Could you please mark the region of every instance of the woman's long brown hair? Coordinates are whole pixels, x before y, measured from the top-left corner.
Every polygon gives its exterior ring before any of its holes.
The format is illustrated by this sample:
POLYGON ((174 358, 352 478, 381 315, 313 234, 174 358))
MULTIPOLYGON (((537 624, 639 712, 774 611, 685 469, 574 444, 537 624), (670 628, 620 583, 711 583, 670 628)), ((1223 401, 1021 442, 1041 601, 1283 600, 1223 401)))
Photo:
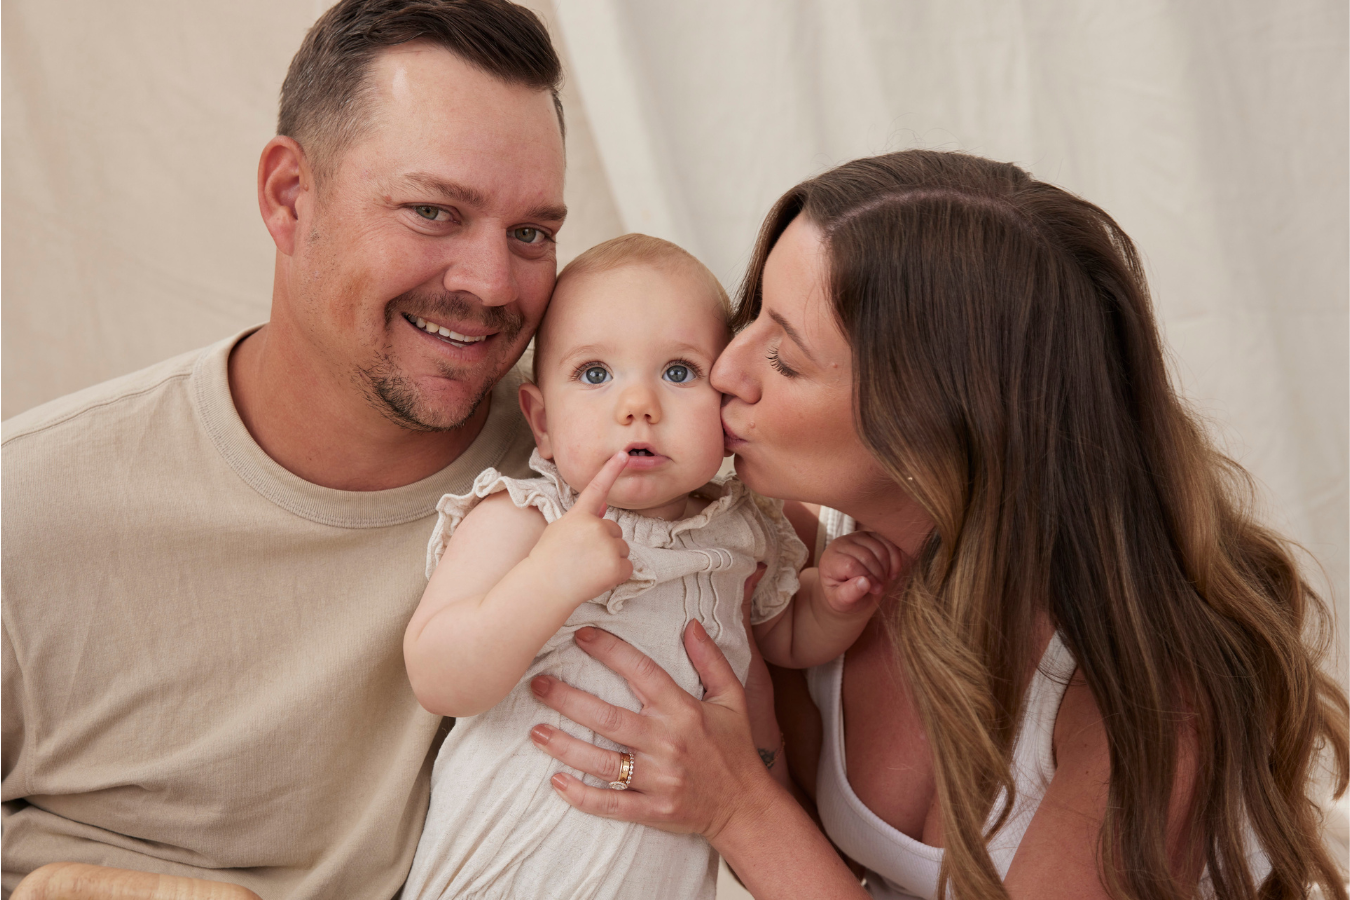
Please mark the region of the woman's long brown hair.
POLYGON ((1102 209, 1008 165, 954 153, 910 151, 846 163, 787 192, 766 220, 744 285, 736 325, 758 315, 763 266, 776 240, 799 214, 824 231, 836 316, 853 349, 857 429, 872 453, 929 513, 937 525, 897 603, 891 631, 903 670, 911 681, 932 750, 946 847, 941 880, 960 898, 1007 897, 986 849, 985 821, 999 791, 1014 792, 1009 762, 1025 688, 1038 660, 1033 625, 1048 616, 1074 655, 1102 716, 1110 753, 1109 800, 1097 850, 1104 883, 1113 896, 1172 900, 1197 896, 1198 884, 1179 873, 1167 845, 1170 804, 1182 746, 1196 749, 1186 849, 1206 864, 1216 897, 1236 899, 1302 897, 1317 883, 1328 897, 1346 898, 1342 878, 1321 840, 1319 810, 1309 795, 1323 750, 1332 761, 1337 797, 1347 786, 1346 696, 1320 666, 1329 640, 1328 609, 1301 574, 1291 544, 1255 521, 1248 474, 1216 449, 1171 387, 1140 261, 1130 240, 1102 209), (1249 831, 1271 863, 1264 882, 1247 859, 1249 831))

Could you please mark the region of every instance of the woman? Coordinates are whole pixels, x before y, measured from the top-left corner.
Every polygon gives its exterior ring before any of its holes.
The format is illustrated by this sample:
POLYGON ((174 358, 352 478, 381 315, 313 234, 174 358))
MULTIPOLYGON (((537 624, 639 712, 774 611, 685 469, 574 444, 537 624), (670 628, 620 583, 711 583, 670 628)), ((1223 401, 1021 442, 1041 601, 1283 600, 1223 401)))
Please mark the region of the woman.
MULTIPOLYGON (((789 190, 766 219, 743 291, 736 337, 711 374, 727 397, 723 419, 741 478, 762 494, 835 509, 900 546, 912 562, 843 661, 796 677, 777 682, 791 769, 840 848, 866 862, 873 895, 985 897, 1297 897, 1318 883, 1329 896, 1346 897, 1308 796, 1321 747, 1330 750, 1338 796, 1347 777, 1346 697, 1320 670, 1327 609, 1300 575, 1290 544, 1252 519, 1247 474, 1213 448, 1170 386, 1140 264, 1130 241, 1104 212, 1013 167, 957 154, 911 151, 849 163, 789 190)), ((561 773, 553 784, 570 803, 599 814, 705 834, 757 897, 861 897, 857 882, 752 749, 776 746, 777 728, 765 707, 753 742, 743 693, 695 625, 685 641, 708 690, 702 703, 683 694, 631 648, 600 632, 578 636, 584 647, 627 677, 646 707, 640 716, 610 707, 546 678, 535 687, 543 701, 635 752, 633 792, 599 791, 561 773)), ((620 758, 541 726, 531 734, 546 753, 609 780, 620 758)))

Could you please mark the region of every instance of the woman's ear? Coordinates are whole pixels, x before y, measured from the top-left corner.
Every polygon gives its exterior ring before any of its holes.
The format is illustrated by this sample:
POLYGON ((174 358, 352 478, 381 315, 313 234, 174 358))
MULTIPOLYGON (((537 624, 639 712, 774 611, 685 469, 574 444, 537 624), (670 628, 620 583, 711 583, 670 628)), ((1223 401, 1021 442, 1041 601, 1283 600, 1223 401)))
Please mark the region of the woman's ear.
POLYGON ((520 386, 518 396, 520 406, 524 416, 532 431, 541 456, 546 459, 553 459, 547 428, 546 416, 542 392, 536 384, 527 381, 520 386))

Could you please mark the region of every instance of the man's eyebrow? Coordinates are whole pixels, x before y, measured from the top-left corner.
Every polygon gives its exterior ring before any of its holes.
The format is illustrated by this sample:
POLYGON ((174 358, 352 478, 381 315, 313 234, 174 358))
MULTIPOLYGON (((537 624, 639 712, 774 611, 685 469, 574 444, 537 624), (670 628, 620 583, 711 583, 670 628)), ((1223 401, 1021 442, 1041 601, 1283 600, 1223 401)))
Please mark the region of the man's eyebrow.
POLYGON ((808 348, 800 335, 782 316, 775 312, 771 311, 767 311, 768 315, 780 326, 787 335, 813 363, 817 361, 808 348))
MULTIPOLYGON (((415 188, 432 193, 449 200, 481 208, 489 205, 488 198, 480 191, 474 188, 429 174, 416 172, 402 175, 401 180, 415 188)), ((542 221, 552 223, 561 223, 566 217, 568 211, 565 205, 544 204, 526 211, 524 219, 528 221, 542 221)))

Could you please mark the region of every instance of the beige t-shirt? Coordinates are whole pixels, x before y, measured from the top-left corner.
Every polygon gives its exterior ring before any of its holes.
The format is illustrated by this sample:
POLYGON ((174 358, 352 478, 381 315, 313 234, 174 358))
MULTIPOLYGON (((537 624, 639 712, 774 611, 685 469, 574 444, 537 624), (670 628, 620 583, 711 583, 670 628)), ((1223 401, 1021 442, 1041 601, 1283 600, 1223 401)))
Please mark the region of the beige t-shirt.
POLYGON ((400 640, 424 588, 424 550, 443 494, 468 492, 477 474, 489 466, 525 478, 533 442, 517 408, 515 373, 496 388, 483 432, 453 465, 418 483, 382 492, 347 492, 312 485, 281 468, 253 441, 235 411, 228 388, 227 359, 240 336, 39 407, 3 424, 3 884, 6 897, 24 874, 46 862, 68 860, 236 882, 271 898, 391 898, 405 879, 427 809, 428 781, 442 719, 420 709, 405 674, 400 640))

